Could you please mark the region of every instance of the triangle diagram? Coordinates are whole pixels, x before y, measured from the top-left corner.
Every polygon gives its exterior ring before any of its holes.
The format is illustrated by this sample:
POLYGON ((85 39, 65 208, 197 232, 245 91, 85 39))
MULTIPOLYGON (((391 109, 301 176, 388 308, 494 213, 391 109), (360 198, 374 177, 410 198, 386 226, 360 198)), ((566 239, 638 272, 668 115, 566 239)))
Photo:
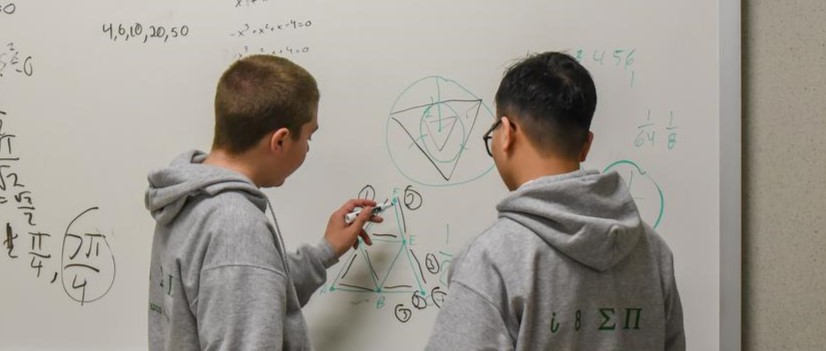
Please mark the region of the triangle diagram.
POLYGON ((377 287, 376 283, 377 279, 375 272, 371 269, 369 260, 360 243, 360 249, 351 251, 345 261, 341 271, 331 285, 331 291, 340 290, 355 292, 372 292, 376 291, 377 287))
POLYGON ((408 246, 406 242, 399 249, 393 263, 388 268, 380 282, 381 289, 385 292, 405 292, 424 291, 423 284, 426 284, 420 266, 414 252, 408 246))
POLYGON ((383 223, 377 224, 372 223, 364 229, 370 234, 373 245, 368 247, 360 240, 358 249, 351 251, 343 262, 342 268, 331 285, 331 291, 368 292, 378 293, 389 292, 404 292, 423 291, 424 278, 418 260, 413 251, 409 249, 403 210, 399 203, 398 198, 394 198, 393 212, 387 211, 382 215, 384 219, 383 223))
POLYGON ((441 117, 436 118, 430 117, 425 119, 426 134, 430 137, 430 140, 438 151, 443 151, 448 141, 453 134, 453 132, 456 128, 458 117, 454 115, 455 116, 441 117))
POLYGON ((444 180, 450 180, 454 173, 478 118, 481 106, 481 99, 471 99, 467 100, 455 99, 434 102, 400 109, 391 113, 391 117, 404 131, 423 157, 427 158, 444 180))

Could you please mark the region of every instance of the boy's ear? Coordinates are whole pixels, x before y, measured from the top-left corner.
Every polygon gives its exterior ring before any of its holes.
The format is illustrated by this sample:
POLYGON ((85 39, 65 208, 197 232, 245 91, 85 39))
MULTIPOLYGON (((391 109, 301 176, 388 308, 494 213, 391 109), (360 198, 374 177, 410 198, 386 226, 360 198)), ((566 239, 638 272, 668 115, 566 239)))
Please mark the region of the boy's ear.
POLYGON ((290 132, 288 128, 282 127, 271 134, 269 138, 269 150, 276 152, 282 151, 284 146, 284 142, 290 137, 290 132))
POLYGON ((501 145, 502 149, 508 152, 512 149, 515 141, 515 130, 514 126, 511 122, 509 117, 503 115, 502 120, 502 125, 500 130, 502 143, 501 145))
POLYGON ((593 132, 589 131, 582 149, 579 156, 579 162, 584 162, 586 159, 591 147, 594 136, 593 132))

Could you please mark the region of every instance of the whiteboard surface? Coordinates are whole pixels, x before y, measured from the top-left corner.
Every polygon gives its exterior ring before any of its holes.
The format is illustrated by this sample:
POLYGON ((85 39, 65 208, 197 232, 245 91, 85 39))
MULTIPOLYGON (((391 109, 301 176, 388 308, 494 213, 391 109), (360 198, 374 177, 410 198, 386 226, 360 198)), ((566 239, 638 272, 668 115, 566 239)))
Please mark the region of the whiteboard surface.
POLYGON ((504 69, 526 53, 549 50, 568 51, 593 73, 599 102, 592 127, 596 138, 586 168, 619 171, 630 184, 645 220, 656 227, 673 249, 690 350, 715 350, 726 340, 739 340, 739 325, 722 326, 721 321, 739 321, 739 305, 723 314, 720 303, 739 291, 739 272, 722 273, 721 252, 739 252, 739 241, 722 240, 739 236, 739 227, 721 222, 724 215, 739 212, 739 177, 732 178, 728 162, 739 164, 739 110, 739 89, 724 72, 739 71, 739 62, 720 52, 740 44, 730 34, 739 31, 739 9, 710 0, 666 2, 636 0, 614 3, 601 1, 437 2, 362 1, 358 2, 249 0, 210 1, 30 2, 0 0, 0 174, 5 180, 0 207, 2 296, 0 303, 0 339, 11 349, 146 349, 147 284, 153 221, 142 206, 147 171, 167 164, 177 154, 191 148, 207 150, 211 142, 213 89, 222 71, 241 55, 262 52, 284 55, 308 69, 318 79, 321 95, 318 130, 305 163, 281 188, 268 190, 289 248, 321 238, 328 215, 346 199, 368 193, 379 201, 396 196, 403 205, 386 214, 387 223, 370 228, 377 245, 346 254, 328 273, 328 280, 305 309, 314 345, 321 350, 416 350, 424 347, 444 293, 449 293, 445 273, 454 254, 495 220, 494 204, 506 194, 480 137, 493 121, 493 96, 504 69))

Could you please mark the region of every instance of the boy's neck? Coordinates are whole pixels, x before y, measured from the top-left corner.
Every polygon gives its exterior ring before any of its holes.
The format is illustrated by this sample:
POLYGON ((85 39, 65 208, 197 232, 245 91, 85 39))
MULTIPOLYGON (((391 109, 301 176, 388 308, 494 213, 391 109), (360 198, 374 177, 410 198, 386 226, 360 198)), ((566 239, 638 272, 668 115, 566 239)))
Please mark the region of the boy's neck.
POLYGON ((518 164, 520 164, 514 175, 514 178, 517 188, 523 184, 542 177, 564 174, 576 171, 582 169, 579 161, 554 157, 544 157, 538 156, 527 158, 518 164))
POLYGON ((221 149, 212 149, 202 163, 231 170, 241 174, 250 179, 255 185, 260 187, 260 182, 257 181, 257 172, 254 166, 254 163, 249 160, 250 156, 249 153, 233 154, 221 149))

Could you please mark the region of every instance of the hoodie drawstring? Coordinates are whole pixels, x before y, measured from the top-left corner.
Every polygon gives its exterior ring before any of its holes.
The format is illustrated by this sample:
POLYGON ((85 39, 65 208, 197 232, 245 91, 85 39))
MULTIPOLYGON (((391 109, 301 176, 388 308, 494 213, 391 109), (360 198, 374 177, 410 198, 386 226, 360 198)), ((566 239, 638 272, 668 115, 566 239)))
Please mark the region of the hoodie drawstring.
POLYGON ((284 265, 288 278, 290 277, 290 269, 286 260, 286 249, 285 245, 272 205, 268 198, 265 196, 268 205, 269 211, 273 219, 274 225, 276 230, 274 239, 277 240, 277 243, 280 248, 279 252, 281 257, 282 263, 284 265))

